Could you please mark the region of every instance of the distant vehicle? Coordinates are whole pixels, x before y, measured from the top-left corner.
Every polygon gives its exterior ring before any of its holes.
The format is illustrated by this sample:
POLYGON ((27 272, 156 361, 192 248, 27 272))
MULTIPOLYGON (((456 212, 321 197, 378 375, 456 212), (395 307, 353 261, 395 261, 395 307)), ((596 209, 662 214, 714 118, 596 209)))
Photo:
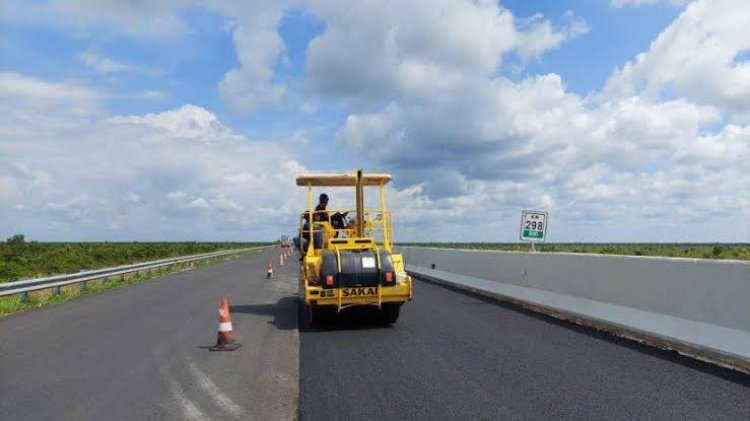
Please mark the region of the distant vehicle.
POLYGON ((282 235, 280 238, 280 243, 282 248, 291 248, 293 245, 292 239, 287 235, 282 235))
POLYGON ((307 186, 307 210, 300 215, 299 237, 295 239, 302 253, 301 286, 305 305, 310 324, 316 326, 332 321, 346 308, 360 306, 377 307, 376 316, 383 323, 393 323, 398 319, 401 306, 412 299, 412 278, 406 273, 402 254, 393 252, 391 212, 385 208, 385 186, 392 178, 386 174, 363 174, 361 169, 352 174, 301 174, 296 179, 297 186, 307 186), (356 204, 354 208, 333 210, 315 211, 313 199, 313 187, 354 187, 356 192, 356 204), (380 204, 378 208, 364 208, 364 186, 380 188, 380 204))

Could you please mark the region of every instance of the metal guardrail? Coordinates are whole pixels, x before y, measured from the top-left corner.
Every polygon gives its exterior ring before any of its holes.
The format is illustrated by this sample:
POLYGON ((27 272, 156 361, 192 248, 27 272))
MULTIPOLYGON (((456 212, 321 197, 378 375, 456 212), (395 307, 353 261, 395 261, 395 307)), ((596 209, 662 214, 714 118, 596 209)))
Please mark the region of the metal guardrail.
POLYGON ((84 287, 86 282, 100 280, 106 281, 110 277, 125 275, 142 271, 150 271, 156 269, 185 263, 189 263, 241 253, 256 249, 257 248, 245 248, 178 257, 115 267, 81 272, 73 274, 66 274, 4 283, 0 283, 0 296, 19 294, 22 300, 27 299, 28 292, 53 288, 53 294, 60 293, 60 287, 81 282, 84 287))

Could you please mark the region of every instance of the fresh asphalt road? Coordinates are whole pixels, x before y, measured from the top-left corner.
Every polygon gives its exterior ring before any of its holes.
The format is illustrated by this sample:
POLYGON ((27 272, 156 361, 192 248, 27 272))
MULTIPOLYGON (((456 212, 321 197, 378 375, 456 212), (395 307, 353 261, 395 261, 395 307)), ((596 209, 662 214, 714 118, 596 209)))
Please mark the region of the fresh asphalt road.
POLYGON ((183 420, 224 419, 292 419, 297 416, 299 347, 296 319, 297 269, 292 265, 277 268, 273 282, 265 280, 266 265, 271 258, 278 259, 278 249, 255 252, 235 260, 93 295, 41 309, 0 319, 0 420, 71 420, 160 419, 183 420), (218 305, 222 297, 228 297, 235 335, 243 346, 234 352, 211 352, 206 348, 217 343, 218 305))
POLYGON ((356 318, 325 329, 313 330, 301 321, 300 413, 303 420, 417 419, 432 420, 565 419, 750 420, 750 377, 602 334, 516 308, 426 283, 416 282, 413 302, 404 305, 399 321, 390 327, 362 326, 356 318))
POLYGON ((750 377, 507 306, 426 283, 415 282, 415 301, 407 303, 398 322, 388 327, 364 324, 354 316, 324 329, 311 329, 297 314, 297 265, 275 266, 275 280, 265 281, 265 268, 270 258, 278 259, 278 250, 266 250, 210 267, 185 272, 0 319, 0 420, 72 419, 76 420, 151 419, 301 419, 305 420, 412 419, 750 419, 750 377), (230 301, 235 334, 243 346, 235 352, 209 352, 206 347, 215 344, 219 301, 225 295, 230 301))

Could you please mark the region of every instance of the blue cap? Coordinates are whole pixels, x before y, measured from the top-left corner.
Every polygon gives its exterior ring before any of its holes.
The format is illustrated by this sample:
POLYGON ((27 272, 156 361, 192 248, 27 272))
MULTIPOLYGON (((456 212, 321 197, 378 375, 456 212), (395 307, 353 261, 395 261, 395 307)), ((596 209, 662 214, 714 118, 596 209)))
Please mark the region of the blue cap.
POLYGON ((328 195, 324 193, 322 193, 319 197, 319 201, 328 201, 329 199, 328 195))

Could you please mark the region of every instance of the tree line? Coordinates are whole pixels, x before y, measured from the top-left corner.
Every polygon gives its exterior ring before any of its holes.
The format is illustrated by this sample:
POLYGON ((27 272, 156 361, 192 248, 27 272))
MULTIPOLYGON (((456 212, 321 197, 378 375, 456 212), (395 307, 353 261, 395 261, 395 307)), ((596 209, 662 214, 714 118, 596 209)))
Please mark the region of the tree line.
MULTIPOLYGON (((612 243, 608 244, 598 243, 538 243, 534 246, 538 252, 557 252, 603 254, 616 255, 672 257, 711 259, 750 260, 750 244, 738 243, 655 243, 612 243)), ((443 243, 434 242, 430 243, 403 243, 399 245, 406 246, 435 247, 480 250, 528 251, 531 246, 527 243, 467 243, 459 242, 443 243)))
POLYGON ((268 245, 268 242, 97 242, 65 242, 59 243, 27 241, 23 234, 17 234, 10 237, 4 242, 0 242, 0 282, 4 282, 76 272, 173 257, 211 252, 221 250, 268 245))

